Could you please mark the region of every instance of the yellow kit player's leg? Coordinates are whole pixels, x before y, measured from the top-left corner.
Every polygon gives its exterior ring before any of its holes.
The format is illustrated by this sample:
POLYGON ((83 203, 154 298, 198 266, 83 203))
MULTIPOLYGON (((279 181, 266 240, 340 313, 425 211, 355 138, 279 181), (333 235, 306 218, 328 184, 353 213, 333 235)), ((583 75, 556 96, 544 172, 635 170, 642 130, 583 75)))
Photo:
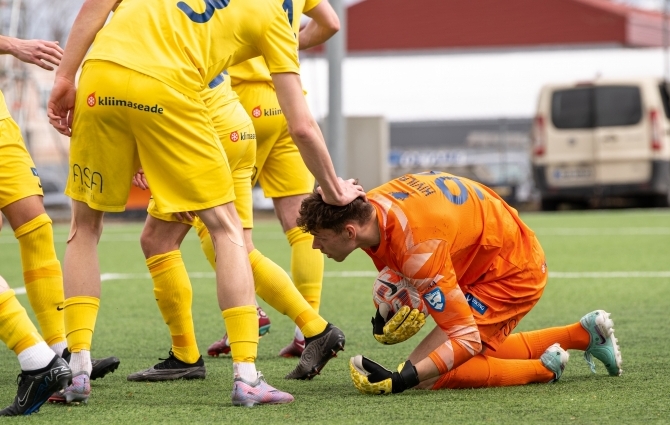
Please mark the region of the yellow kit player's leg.
MULTIPOLYGON (((274 90, 270 85, 263 83, 245 83, 234 86, 242 103, 252 118, 257 134, 258 143, 256 165, 257 171, 253 181, 258 181, 264 192, 265 196, 273 198, 276 213, 291 246, 291 272, 294 283, 298 290, 314 309, 319 311, 324 265, 323 255, 311 247, 311 235, 303 234, 296 226, 301 200, 314 189, 315 180, 304 163, 299 151, 289 135, 286 119, 282 113, 274 90)), ((280 355, 287 357, 300 356, 304 343, 304 337, 296 327, 295 337, 291 344, 280 351, 280 355)))
POLYGON ((169 327, 172 340, 172 351, 176 357, 186 363, 196 363, 200 357, 196 341, 191 311, 192 305, 192 289, 188 275, 179 251, 173 251, 168 253, 152 256, 146 262, 154 282, 154 290, 155 298, 165 322, 169 327))
POLYGON ((46 214, 42 214, 24 224, 15 230, 15 235, 19 242, 23 269, 24 280, 28 297, 47 344, 52 346, 65 341, 63 305, 64 301, 63 280, 60 263, 57 259, 53 240, 52 221, 46 214))
POLYGON ((0 120, 0 209, 8 218, 10 223, 15 230, 15 236, 19 242, 24 279, 27 294, 47 344, 53 348, 56 353, 60 355, 66 347, 63 320, 62 306, 64 299, 61 267, 55 252, 51 220, 45 213, 41 198, 43 194, 37 170, 23 142, 19 128, 11 118, 0 120))
POLYGON ((301 330, 305 337, 310 338, 324 331, 328 323, 322 318, 318 314, 306 301, 297 290, 284 270, 257 250, 253 250, 249 255, 255 282, 256 292, 259 296, 279 312, 289 317, 301 330))
POLYGON ((150 368, 128 375, 127 379, 131 381, 159 381, 179 379, 203 379, 206 375, 205 365, 198 350, 192 314, 192 287, 179 248, 191 226, 177 221, 172 214, 161 213, 157 211, 155 202, 151 199, 148 210, 149 213, 140 239, 142 248, 153 282, 155 299, 162 316, 169 329, 172 341, 172 345, 169 357, 162 362, 150 368))
MULTIPOLYGON (((13 290, 9 289, 0 294, 0 337, 10 350, 14 351, 18 355, 27 348, 43 341, 37 330, 28 317, 26 311, 16 298, 13 290)), ((52 351, 50 359, 54 356, 52 351)))
POLYGON ((294 227, 285 233, 291 247, 291 272, 295 286, 304 298, 312 307, 315 311, 319 311, 323 281, 324 263, 324 258, 321 252, 312 248, 313 237, 311 234, 302 232, 298 227, 294 227))

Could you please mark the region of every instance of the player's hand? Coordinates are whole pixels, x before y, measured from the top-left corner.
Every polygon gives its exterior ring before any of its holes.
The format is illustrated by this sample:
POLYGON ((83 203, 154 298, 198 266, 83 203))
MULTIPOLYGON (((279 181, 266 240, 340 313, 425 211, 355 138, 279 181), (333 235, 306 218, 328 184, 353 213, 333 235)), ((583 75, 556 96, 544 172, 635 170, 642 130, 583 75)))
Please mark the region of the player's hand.
POLYGON ((317 187, 317 191, 321 196, 324 202, 331 205, 343 206, 347 205, 360 197, 366 200, 366 195, 362 186, 358 184, 358 179, 352 179, 344 180, 339 176, 337 182, 339 186, 339 195, 334 193, 332 194, 324 192, 321 186, 317 187))
POLYGON ((377 341, 383 344, 388 345, 396 344, 405 341, 415 335, 425 324, 425 314, 416 309, 412 309, 408 306, 403 306, 392 316, 390 320, 386 321, 386 318, 382 315, 378 309, 376 315, 372 320, 373 330, 373 335, 377 341))
POLYGON ((47 113, 50 123, 58 132, 67 136, 71 136, 72 122, 73 118, 76 92, 76 88, 73 81, 60 77, 56 77, 47 107, 47 113))
POLYGON ((11 48, 9 52, 18 59, 24 62, 34 64, 42 68, 50 71, 55 68, 49 64, 56 66, 59 65, 63 54, 63 50, 59 45, 58 41, 50 41, 34 39, 35 40, 26 40, 11 38, 11 48))
POLYGON ((363 394, 378 395, 398 393, 415 386, 419 383, 418 373, 412 363, 408 360, 398 366, 398 372, 392 372, 379 364, 361 355, 350 358, 350 374, 355 387, 363 394))
POLYGON ((132 183, 135 186, 143 190, 149 189, 149 185, 142 168, 139 168, 138 172, 133 176, 132 183))

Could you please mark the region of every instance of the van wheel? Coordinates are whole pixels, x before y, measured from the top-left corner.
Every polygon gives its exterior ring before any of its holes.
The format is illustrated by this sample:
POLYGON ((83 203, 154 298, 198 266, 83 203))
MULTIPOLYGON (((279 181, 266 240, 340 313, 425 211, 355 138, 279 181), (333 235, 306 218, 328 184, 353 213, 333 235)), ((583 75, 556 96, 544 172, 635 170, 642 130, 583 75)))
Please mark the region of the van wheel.
POLYGON ((662 195, 655 195, 652 200, 652 206, 655 207, 665 208, 670 206, 670 191, 668 194, 662 195))
POLYGON ((541 210, 544 211, 556 211, 560 202, 559 200, 555 199, 548 199, 544 198, 542 199, 541 200, 541 210))

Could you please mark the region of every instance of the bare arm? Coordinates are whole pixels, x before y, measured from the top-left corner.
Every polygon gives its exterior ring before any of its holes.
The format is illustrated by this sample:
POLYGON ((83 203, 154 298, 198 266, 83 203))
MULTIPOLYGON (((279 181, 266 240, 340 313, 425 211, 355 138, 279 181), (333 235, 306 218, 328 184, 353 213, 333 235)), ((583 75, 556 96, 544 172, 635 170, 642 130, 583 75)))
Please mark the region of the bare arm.
POLYGON ((304 14, 312 19, 299 33, 299 49, 302 50, 316 46, 325 42, 340 30, 340 22, 336 13, 327 0, 322 0, 318 5, 304 14))
POLYGON ((304 97, 300 78, 298 74, 290 73, 277 73, 272 76, 280 106, 287 120, 290 135, 296 144, 305 163, 320 185, 325 202, 334 205, 346 205, 358 197, 366 197, 362 187, 354 184, 352 180, 344 181, 337 177, 321 131, 308 108, 304 97))
POLYGON ((86 0, 79 12, 72 27, 60 66, 56 73, 54 84, 47 108, 47 113, 50 123, 62 134, 71 136, 71 127, 73 115, 76 90, 74 81, 78 69, 81 64, 97 33, 103 26, 109 14, 117 3, 117 0, 86 0))
POLYGON ((24 40, 12 37, 0 36, 0 54, 9 54, 24 62, 34 64, 42 68, 50 71, 55 68, 49 64, 58 66, 62 57, 63 49, 58 45, 58 41, 32 40, 24 40))

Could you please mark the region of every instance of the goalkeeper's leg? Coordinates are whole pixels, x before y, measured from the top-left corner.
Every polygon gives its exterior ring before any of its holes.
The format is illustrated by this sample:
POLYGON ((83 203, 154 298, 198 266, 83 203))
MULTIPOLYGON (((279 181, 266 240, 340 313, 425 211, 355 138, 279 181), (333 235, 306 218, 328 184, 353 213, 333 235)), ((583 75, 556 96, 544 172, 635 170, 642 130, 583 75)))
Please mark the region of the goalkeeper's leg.
MULTIPOLYGON (((526 360, 515 360, 499 359, 488 355, 488 351, 483 354, 479 354, 456 368, 438 377, 421 382, 416 388, 424 389, 461 388, 469 388, 518 385, 536 382, 541 383, 551 382, 559 377, 568 359, 567 353, 559 347, 542 359, 526 360), (550 357, 552 352, 555 357, 550 357)), ((427 357, 432 352, 447 341, 447 336, 439 327, 435 327, 410 355, 409 360, 414 364, 427 357)))

